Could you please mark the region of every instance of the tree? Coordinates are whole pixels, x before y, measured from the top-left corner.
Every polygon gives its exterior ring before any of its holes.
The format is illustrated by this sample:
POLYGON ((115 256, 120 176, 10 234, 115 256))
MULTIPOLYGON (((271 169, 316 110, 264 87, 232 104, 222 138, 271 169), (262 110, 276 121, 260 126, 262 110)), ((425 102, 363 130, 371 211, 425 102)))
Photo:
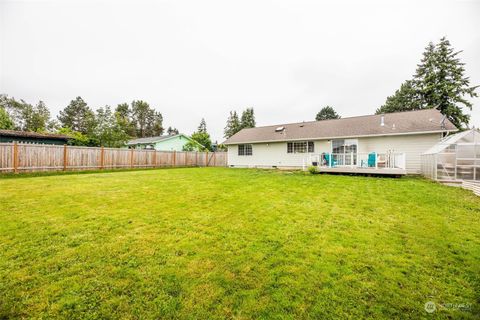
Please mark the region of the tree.
POLYGON ((167 134, 170 135, 175 135, 179 134, 179 132, 177 128, 173 128, 169 126, 167 130, 167 134))
POLYGON ((163 117, 161 113, 159 112, 153 112, 151 122, 151 135, 154 136, 159 136, 163 135, 164 130, 163 125, 163 117))
POLYGON ((0 129, 14 130, 14 124, 10 117, 3 107, 0 106, 0 129))
POLYGON ((388 97, 385 105, 377 109, 377 113, 434 108, 438 108, 457 128, 461 129, 468 125, 470 116, 464 113, 463 106, 472 111, 472 103, 467 99, 477 97, 476 89, 480 86, 470 86, 470 79, 465 76, 465 70, 464 65, 457 56, 462 52, 460 51, 455 51, 447 39, 443 37, 438 44, 429 43, 424 52, 420 63, 417 67, 413 80, 404 83, 394 96, 388 97))
POLYGON ((204 118, 202 118, 197 130, 198 133, 206 133, 207 131, 206 123, 204 118))
POLYGON ((227 118, 227 123, 225 128, 224 129, 224 136, 227 140, 229 138, 241 130, 241 124, 236 111, 230 111, 230 114, 228 120, 227 118))
MULTIPOLYGON (((194 132, 191 136, 191 138, 203 146, 202 151, 206 150, 207 151, 212 151, 212 142, 210 136, 207 131, 207 127, 204 119, 203 117, 198 128, 196 132, 194 132)), ((194 147, 191 142, 188 142, 185 148, 189 148, 194 147)), ((198 148, 198 146, 194 146, 197 148, 198 148)))
POLYGON ((116 120, 118 124, 122 129, 125 133, 131 137, 135 137, 136 135, 136 130, 131 118, 132 111, 127 103, 121 103, 123 104, 118 104, 115 110, 115 114, 116 120))
POLYGON ((318 121, 332 119, 339 119, 340 117, 336 112, 333 107, 326 105, 328 106, 323 107, 317 114, 315 118, 317 122, 318 121))
POLYGON ((241 125, 239 126, 243 129, 244 128, 254 128, 256 124, 255 119, 254 113, 254 109, 252 108, 248 108, 242 112, 241 121, 241 125))
POLYGON ((146 137, 158 135, 162 135, 164 130, 163 127, 163 117, 160 112, 156 112, 148 103, 140 100, 132 102, 132 122, 136 129, 136 136, 141 138, 146 137))
POLYGON ((62 134, 67 136, 71 139, 68 140, 68 145, 79 146, 97 146, 97 144, 95 140, 90 138, 90 137, 82 133, 77 131, 73 131, 73 130, 67 127, 63 127, 65 128, 60 128, 57 132, 58 134, 62 134))
POLYGON ((109 106, 106 106, 97 110, 96 120, 95 137, 99 144, 99 145, 107 147, 120 147, 124 146, 126 142, 129 138, 128 134, 124 131, 122 127, 117 121, 116 115, 109 106))
POLYGON ((423 108, 438 108, 457 128, 461 129, 469 123, 470 116, 463 113, 463 106, 472 111, 472 103, 467 98, 479 97, 475 91, 480 86, 470 86, 470 78, 465 76, 465 63, 460 62, 458 55, 463 51, 455 51, 447 39, 444 36, 436 46, 432 49, 433 43, 429 44, 414 77, 417 87, 421 94, 422 104, 423 108))
POLYGON ((46 131, 49 123, 50 117, 50 111, 46 106, 43 101, 39 101, 35 107, 29 104, 24 104, 23 113, 24 121, 25 125, 23 129, 24 131, 28 131, 41 132, 46 131))
POLYGON ((60 111, 58 118, 61 126, 65 128, 70 128, 71 130, 80 132, 84 134, 91 134, 94 129, 95 125, 95 115, 94 113, 83 99, 79 96, 74 100, 72 100, 68 106, 64 110, 60 111))
POLYGON ((394 112, 416 110, 423 108, 420 102, 421 101, 418 90, 416 89, 412 80, 407 80, 401 85, 400 89, 396 91, 394 95, 387 97, 386 103, 376 110, 376 114, 389 113, 394 112))
POLYGON ((43 101, 40 101, 34 106, 22 100, 18 101, 13 98, 10 98, 6 95, 0 95, 0 106, 7 114, 13 125, 14 130, 42 132, 47 129, 50 118, 50 113, 43 101))

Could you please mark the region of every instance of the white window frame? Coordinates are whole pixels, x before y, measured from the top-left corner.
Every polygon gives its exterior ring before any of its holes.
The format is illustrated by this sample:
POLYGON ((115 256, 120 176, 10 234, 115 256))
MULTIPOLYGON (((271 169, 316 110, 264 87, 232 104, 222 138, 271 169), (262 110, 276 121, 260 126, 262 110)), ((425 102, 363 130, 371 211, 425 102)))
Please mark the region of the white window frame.
POLYGON ((298 153, 301 154, 310 153, 314 153, 315 151, 315 142, 311 140, 306 140, 304 141, 295 141, 287 142, 287 153, 290 154, 294 154, 298 153), (298 148, 296 148, 295 144, 297 144, 297 146, 300 144, 304 144, 305 148, 305 152, 299 151, 298 152, 298 148), (313 149, 311 152, 309 149, 309 144, 311 143, 313 147, 313 149), (291 144, 291 150, 290 152, 289 144, 291 144))
POLYGON ((253 148, 252 144, 239 144, 237 147, 237 155, 240 156, 252 156, 253 154, 253 148), (239 151, 241 150, 240 146, 244 147, 243 148, 243 152, 239 151), (249 146, 249 151, 248 149, 249 146))

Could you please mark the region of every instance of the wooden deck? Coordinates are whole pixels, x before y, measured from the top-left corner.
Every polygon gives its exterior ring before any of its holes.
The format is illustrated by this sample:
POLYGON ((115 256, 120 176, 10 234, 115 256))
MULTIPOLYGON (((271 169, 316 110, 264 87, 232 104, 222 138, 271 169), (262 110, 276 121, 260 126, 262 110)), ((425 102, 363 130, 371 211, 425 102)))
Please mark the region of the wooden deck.
POLYGON ((322 167, 318 167, 318 171, 322 173, 332 173, 347 174, 370 175, 375 175, 396 176, 402 176, 407 174, 406 169, 392 168, 373 168, 351 167, 322 167))

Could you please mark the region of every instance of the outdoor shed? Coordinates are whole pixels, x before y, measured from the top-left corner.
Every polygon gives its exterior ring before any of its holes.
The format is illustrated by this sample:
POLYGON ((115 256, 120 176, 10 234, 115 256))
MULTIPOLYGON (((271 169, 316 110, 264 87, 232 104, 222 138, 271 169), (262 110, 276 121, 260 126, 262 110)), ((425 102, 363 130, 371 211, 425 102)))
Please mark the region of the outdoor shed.
POLYGON ((448 136, 447 136, 438 143, 425 152, 421 157, 421 170, 423 175, 429 178, 437 181, 448 182, 475 181, 480 181, 480 133, 478 129, 472 129, 448 136))
POLYGON ((11 130, 0 130, 0 143, 10 143, 15 142, 20 143, 41 144, 58 145, 62 145, 67 144, 69 137, 65 135, 58 134, 42 133, 21 131, 11 130))

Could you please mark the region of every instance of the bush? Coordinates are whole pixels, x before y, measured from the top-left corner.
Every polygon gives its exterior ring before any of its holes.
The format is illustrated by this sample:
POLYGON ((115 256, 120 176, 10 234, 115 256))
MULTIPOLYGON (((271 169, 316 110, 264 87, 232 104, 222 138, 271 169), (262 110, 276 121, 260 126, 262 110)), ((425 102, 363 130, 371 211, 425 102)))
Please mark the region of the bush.
POLYGON ((309 166, 308 171, 312 174, 314 174, 318 172, 317 169, 317 167, 315 166, 309 166))

